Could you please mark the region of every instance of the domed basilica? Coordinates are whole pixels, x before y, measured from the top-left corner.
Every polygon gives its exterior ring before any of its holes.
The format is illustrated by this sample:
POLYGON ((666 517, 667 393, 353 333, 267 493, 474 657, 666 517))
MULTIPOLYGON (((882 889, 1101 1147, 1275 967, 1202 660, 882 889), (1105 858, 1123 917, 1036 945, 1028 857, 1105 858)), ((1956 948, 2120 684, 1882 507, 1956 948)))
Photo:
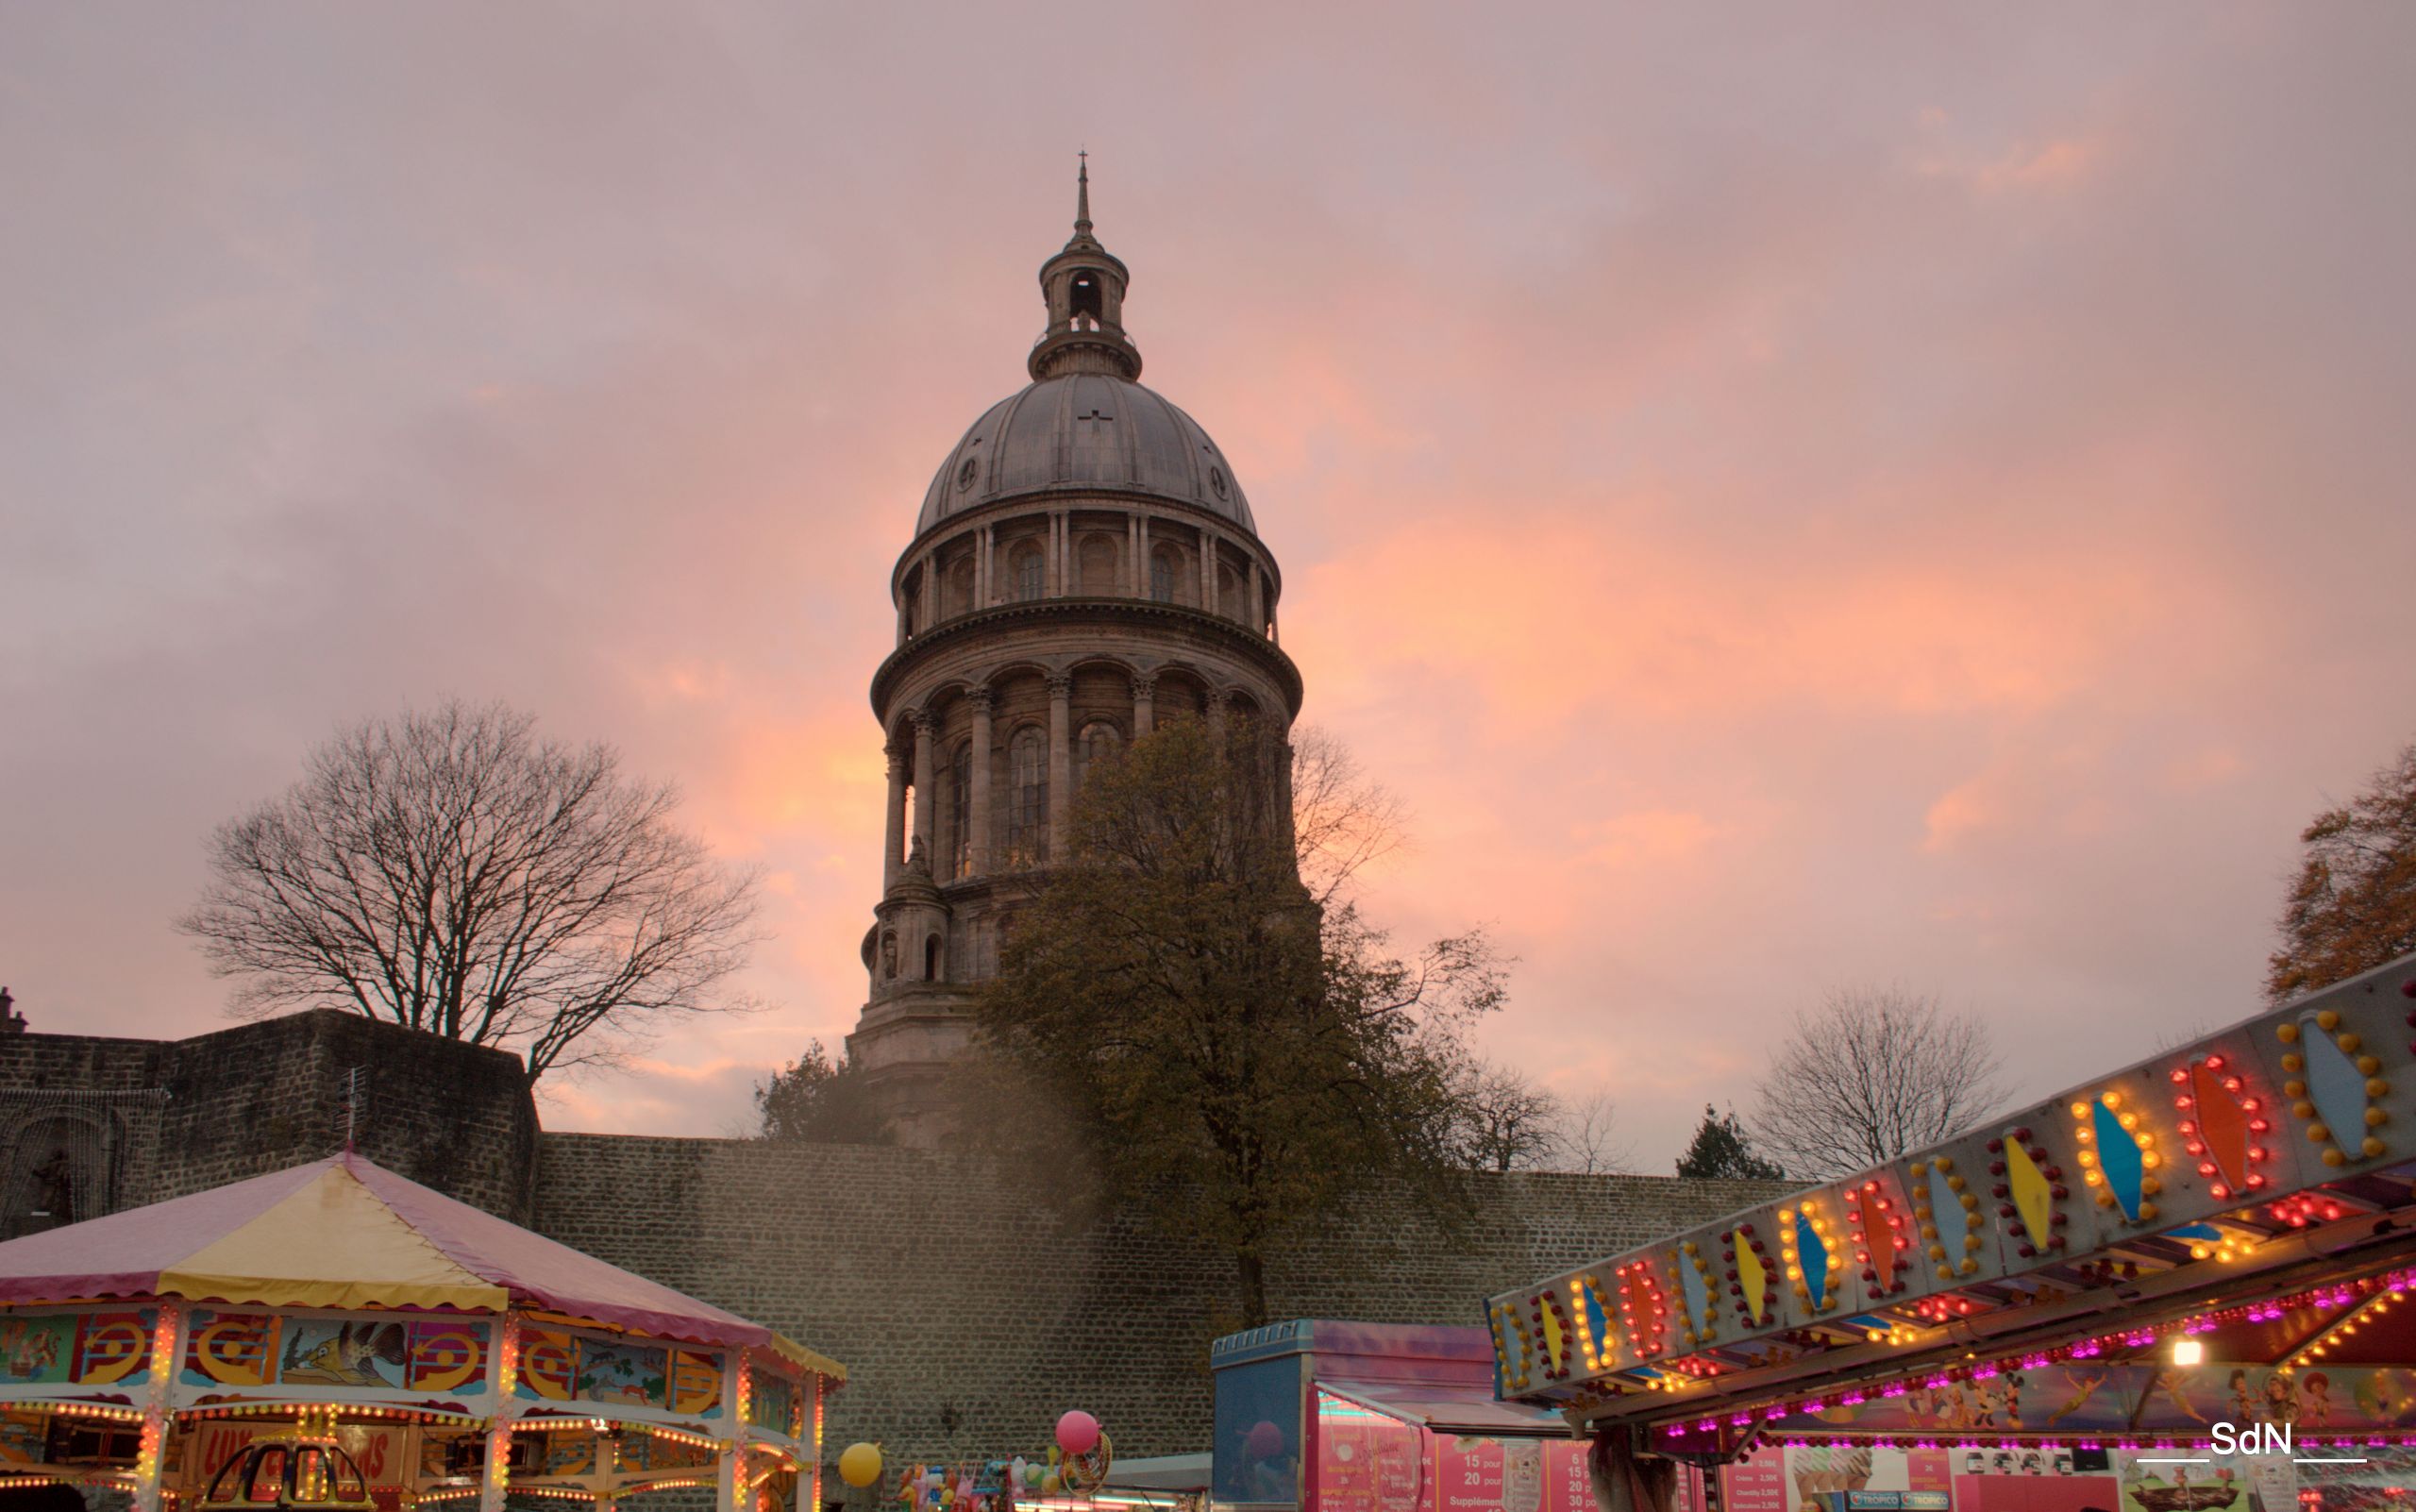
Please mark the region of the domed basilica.
POLYGON ((1093 235, 1084 165, 1072 239, 1039 270, 1049 324, 1028 357, 1029 384, 976 419, 940 465, 892 579, 898 646, 875 673, 870 695, 889 756, 882 896, 863 947, 870 995, 847 1047, 903 1143, 934 1144, 947 1129, 943 1073, 968 1043, 975 993, 997 969, 1001 918, 1032 871, 1064 851, 1067 808, 1089 765, 1167 717, 1245 714, 1288 727, 1302 699, 1300 674, 1276 643, 1281 580, 1228 460, 1190 415, 1139 381, 1143 361, 1121 319, 1130 273, 1093 235))

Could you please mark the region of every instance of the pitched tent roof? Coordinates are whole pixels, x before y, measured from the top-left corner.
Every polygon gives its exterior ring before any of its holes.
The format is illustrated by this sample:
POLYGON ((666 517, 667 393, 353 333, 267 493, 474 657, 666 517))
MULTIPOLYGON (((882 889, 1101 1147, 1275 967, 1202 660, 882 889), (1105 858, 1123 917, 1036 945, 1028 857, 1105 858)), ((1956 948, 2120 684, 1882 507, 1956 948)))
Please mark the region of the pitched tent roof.
POLYGON ((493 1312, 514 1306, 538 1309, 631 1332, 728 1347, 767 1347, 817 1372, 844 1380, 846 1369, 755 1323, 524 1229, 393 1173, 353 1152, 227 1185, 0 1243, 0 1304, 155 1295, 260 1305, 335 1308, 408 1307, 493 1312))

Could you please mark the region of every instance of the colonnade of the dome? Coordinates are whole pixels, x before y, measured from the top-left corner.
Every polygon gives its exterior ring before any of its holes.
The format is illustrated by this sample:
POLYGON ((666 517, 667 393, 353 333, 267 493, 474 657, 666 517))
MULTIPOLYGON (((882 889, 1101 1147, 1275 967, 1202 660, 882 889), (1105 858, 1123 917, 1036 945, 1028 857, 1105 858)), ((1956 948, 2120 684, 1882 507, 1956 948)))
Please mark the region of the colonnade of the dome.
POLYGON ((1279 581, 1271 558, 1252 538, 1210 523, 1193 511, 1153 508, 1135 501, 1077 501, 1037 511, 1002 510, 949 522, 960 529, 934 531, 901 560, 893 586, 898 645, 953 619, 997 605, 1062 597, 1124 597, 1195 607, 1254 628, 1273 641, 1279 581))

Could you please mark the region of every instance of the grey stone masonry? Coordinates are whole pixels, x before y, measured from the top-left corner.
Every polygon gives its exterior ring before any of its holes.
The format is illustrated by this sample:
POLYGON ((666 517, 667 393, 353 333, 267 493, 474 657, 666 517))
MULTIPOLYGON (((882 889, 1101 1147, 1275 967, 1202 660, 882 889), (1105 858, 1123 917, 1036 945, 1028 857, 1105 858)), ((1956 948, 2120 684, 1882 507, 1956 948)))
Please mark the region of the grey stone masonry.
MULTIPOLYGON (((856 1377, 831 1403, 827 1443, 876 1438, 907 1459, 1042 1448, 1057 1414, 1079 1405, 1102 1417, 1122 1453, 1151 1454, 1205 1449, 1211 1429, 1207 1345, 1237 1325, 1231 1264, 1114 1214, 1071 1232, 980 1159, 881 1147, 547 1134, 541 1138, 539 1228, 550 1236, 777 1328, 852 1366, 856 1377)), ((1770 1198, 1787 1184, 1541 1173, 1478 1173, 1475 1218, 1450 1236, 1401 1201, 1378 1202, 1316 1230, 1268 1263, 1271 1314, 1399 1322, 1482 1323, 1487 1294, 1770 1198)))
MULTIPOLYGON (((343 1147, 345 1072, 368 1067, 357 1147, 382 1165, 603 1259, 764 1323, 849 1365, 853 1379, 831 1402, 826 1444, 881 1439, 895 1461, 1041 1449, 1056 1415, 1074 1405, 1099 1414, 1127 1455, 1201 1450, 1211 1431, 1208 1343, 1240 1322, 1231 1263, 1115 1213, 1070 1221, 1042 1194, 982 1156, 886 1147, 543 1133, 515 1057, 323 1010, 172 1043, 33 1033, 0 1036, 0 1137, 12 1163, 29 1131, 56 1123, 56 1092, 168 1093, 155 1118, 123 1128, 109 1208, 130 1207, 322 1157, 343 1147)), ((1535 1173, 1476 1173, 1472 1217, 1448 1234, 1402 1200, 1373 1201, 1305 1229, 1267 1263, 1271 1315, 1388 1322, 1482 1323, 1485 1297, 1770 1199, 1781 1184, 1535 1173)))

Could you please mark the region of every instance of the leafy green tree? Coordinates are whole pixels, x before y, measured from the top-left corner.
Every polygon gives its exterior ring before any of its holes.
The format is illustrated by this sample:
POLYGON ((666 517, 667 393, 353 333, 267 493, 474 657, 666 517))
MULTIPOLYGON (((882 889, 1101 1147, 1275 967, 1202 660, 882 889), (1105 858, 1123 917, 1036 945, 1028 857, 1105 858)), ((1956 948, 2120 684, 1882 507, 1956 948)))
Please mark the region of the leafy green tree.
POLYGON ((811 1040, 804 1054, 757 1087, 754 1096, 760 1117, 760 1136, 770 1140, 861 1143, 886 1143, 888 1134, 868 1094, 862 1071, 843 1054, 834 1062, 819 1038, 811 1040))
POLYGON ((1341 894, 1351 869, 1388 842, 1389 808, 1333 748, 1312 738, 1297 753, 1271 731, 1238 718, 1223 730, 1191 718, 1170 722, 1090 771, 1070 811, 1068 854, 1035 882, 1011 923, 999 977, 984 990, 980 1027, 993 1052, 1049 1088, 1078 1120, 1107 1191, 1166 1231, 1231 1256, 1244 1327, 1266 1322, 1268 1249, 1296 1225, 1375 1187, 1404 1183, 1441 1214, 1465 1198, 1460 1141, 1470 1063, 1465 1033, 1504 998, 1504 966, 1480 931, 1437 941, 1404 960, 1341 894))
POLYGON ((2402 749, 2393 764, 2375 773, 2371 787, 2347 804, 2321 814, 2300 835, 2307 853, 2291 885, 2282 919, 2284 946, 2271 957, 2266 993, 2274 1003, 2307 993, 2416 951, 2416 744, 2402 749))
POLYGON ((1729 1178, 1781 1180, 1786 1174, 1777 1163, 1756 1154, 1747 1133, 1734 1110, 1723 1117, 1710 1104, 1691 1144, 1676 1164, 1676 1174, 1683 1178, 1713 1179, 1729 1178))

